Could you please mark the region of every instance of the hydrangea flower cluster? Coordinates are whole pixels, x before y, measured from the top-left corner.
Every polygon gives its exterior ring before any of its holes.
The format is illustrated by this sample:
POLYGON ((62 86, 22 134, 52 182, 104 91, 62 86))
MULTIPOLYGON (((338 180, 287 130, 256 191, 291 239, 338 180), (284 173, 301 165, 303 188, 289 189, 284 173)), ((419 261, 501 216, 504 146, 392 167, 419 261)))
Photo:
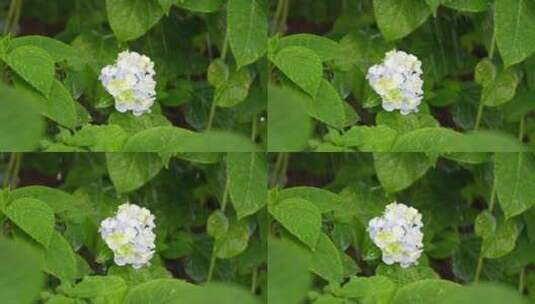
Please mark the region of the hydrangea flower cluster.
POLYGON ((406 115, 412 112, 417 112, 423 96, 423 85, 421 63, 416 56, 401 51, 393 50, 386 54, 383 63, 372 66, 368 71, 367 78, 371 86, 382 98, 382 105, 385 110, 390 112, 399 109, 402 115, 406 115))
POLYGON ((115 216, 107 218, 101 222, 99 230, 101 236, 107 245, 114 253, 114 262, 120 266, 131 264, 133 268, 138 269, 146 265, 150 265, 150 261, 154 253, 155 243, 155 235, 152 230, 155 228, 154 217, 148 209, 140 207, 134 204, 125 203, 119 207, 115 216))
POLYGON ((406 268, 416 263, 423 250, 423 233, 420 231, 423 226, 421 214, 414 208, 394 202, 386 206, 383 216, 374 218, 368 223, 368 232, 373 242, 381 249, 383 262, 386 264, 391 265, 395 263, 399 263, 401 267, 406 268))
POLYGON ((154 104, 156 93, 155 91, 156 83, 154 79, 155 74, 154 63, 147 56, 134 52, 125 51, 120 53, 114 65, 108 65, 102 69, 99 78, 107 92, 113 96, 115 100, 115 108, 120 112, 125 112, 131 110, 135 116, 139 116, 145 113, 150 113, 150 107, 154 104))

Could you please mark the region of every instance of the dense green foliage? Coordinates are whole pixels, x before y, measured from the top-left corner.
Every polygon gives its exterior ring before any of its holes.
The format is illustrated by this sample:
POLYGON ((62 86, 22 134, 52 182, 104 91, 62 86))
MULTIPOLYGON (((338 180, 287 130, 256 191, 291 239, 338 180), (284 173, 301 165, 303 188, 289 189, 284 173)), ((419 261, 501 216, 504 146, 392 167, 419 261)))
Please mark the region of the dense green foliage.
POLYGON ((190 154, 177 156, 149 154, 80 154, 15 154, 9 161, 5 155, 1 155, 0 174, 4 187, 0 192, 0 291, 3 303, 76 303, 197 303, 233 303, 238 296, 241 303, 261 303, 266 296, 266 263, 267 253, 266 208, 266 170, 265 161, 261 154, 241 153, 231 154, 190 154), (129 266, 117 266, 113 260, 114 254, 105 244, 98 231, 101 221, 115 213, 118 205, 128 202, 148 208, 155 216, 156 252, 149 266, 136 270, 129 266), (252 171, 247 170, 252 166, 258 169, 252 171))
POLYGON ((313 153, 282 156, 281 165, 274 165, 272 172, 273 178, 267 209, 273 218, 268 249, 268 290, 270 303, 317 303, 326 304, 371 303, 391 304, 410 303, 475 303, 481 301, 492 303, 535 303, 535 195, 532 189, 534 175, 535 155, 526 153, 512 153, 452 154, 445 157, 415 153, 313 153), (423 253, 416 264, 404 269, 397 264, 389 266, 382 261, 382 252, 372 241, 367 231, 369 220, 383 213, 385 206, 394 201, 417 208, 423 217, 423 253), (516 289, 528 295, 525 300, 516 289))
POLYGON ((520 142, 532 146, 535 126, 532 113, 535 106, 535 5, 532 1, 514 0, 353 0, 332 0, 287 1, 281 0, 273 18, 267 58, 272 62, 269 101, 269 151, 372 151, 424 152, 433 149, 439 151, 519 151, 526 148, 520 142), (366 77, 370 67, 381 62, 387 52, 394 49, 416 55, 422 63, 423 75, 423 100, 418 112, 403 116, 397 111, 387 113, 381 106, 381 98, 370 86, 366 77), (288 130, 288 111, 292 116, 292 132, 288 130))
POLYGON ((124 0, 28 1, 14 0, 0 7, 0 25, 6 29, 0 39, 0 69, 3 83, 0 83, 0 102, 3 109, 0 124, 0 150, 5 151, 27 151, 35 149, 49 151, 190 151, 252 151, 265 144, 265 117, 267 86, 264 55, 267 49, 267 3, 263 0, 206 0, 202 1, 124 0), (115 63, 118 53, 127 50, 148 55, 155 64, 156 100, 151 113, 136 118, 129 112, 123 114, 114 109, 114 98, 105 90, 98 78, 102 67, 115 63))

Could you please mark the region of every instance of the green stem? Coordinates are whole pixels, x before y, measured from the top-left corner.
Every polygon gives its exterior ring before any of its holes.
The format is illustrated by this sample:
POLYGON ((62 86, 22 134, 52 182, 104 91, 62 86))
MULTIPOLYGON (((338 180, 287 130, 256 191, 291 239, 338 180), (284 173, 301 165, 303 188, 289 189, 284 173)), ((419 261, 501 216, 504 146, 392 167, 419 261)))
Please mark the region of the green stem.
MULTIPOLYGON (((207 283, 209 283, 212 279, 216 263, 216 258, 215 247, 214 245, 212 252, 209 267, 207 278, 207 283)), ((221 200, 220 211, 225 212, 227 202, 228 198, 229 187, 228 183, 228 179, 227 179, 223 193, 222 202, 221 200)))
POLYGON ((525 268, 522 268, 520 273, 519 276, 519 280, 518 291, 522 294, 523 294, 525 287, 525 268))
POLYGON ((19 21, 21 9, 22 7, 22 0, 12 0, 8 11, 8 15, 6 17, 6 22, 4 28, 3 34, 6 35, 10 33, 13 34, 14 31, 19 21))
POLYGON ((289 13, 289 1, 291 0, 285 0, 284 7, 280 21, 277 28, 277 32, 282 33, 284 32, 284 28, 287 22, 287 18, 289 13))
MULTIPOLYGON (((480 251, 476 268, 476 271, 474 280, 476 283, 479 282, 480 277, 483 265, 484 259, 482 252, 480 251)), ((496 183, 495 179, 494 179, 492 187, 490 200, 488 209, 490 213, 492 213, 494 208, 495 203, 496 189, 496 183)))
POLYGON ((285 182, 284 181, 286 174, 287 169, 289 161, 289 154, 287 153, 283 153, 283 157, 282 166, 278 176, 278 180, 277 184, 283 186, 285 182))
POLYGON ((251 129, 251 139, 254 143, 255 142, 257 135, 257 119, 256 115, 253 117, 251 129))
POLYGON ((215 115, 217 105, 215 100, 213 100, 212 103, 210 110, 209 116, 206 128, 206 131, 210 131, 210 130, 212 127, 215 115))
POLYGON ((520 142, 524 142, 523 141, 525 134, 525 116, 522 116, 519 125, 519 131, 518 138, 520 142))
POLYGON ((228 38, 228 31, 225 35, 223 42, 223 44, 220 57, 223 61, 225 60, 228 48, 228 43, 229 45, 228 38))
POLYGON ((20 168, 21 158, 21 154, 17 152, 10 153, 10 157, 4 178, 3 183, 3 188, 16 186, 16 184, 20 168))
POLYGON ((276 33, 278 29, 279 19, 283 9, 284 9, 285 4, 285 0, 278 0, 278 1, 275 13, 273 18, 272 29, 272 34, 276 33))
MULTIPOLYGON (((496 41, 496 34, 495 25, 493 25, 493 32, 489 48, 489 52, 488 57, 491 61, 492 60, 494 53, 496 41)), ((484 107, 484 103, 481 100, 479 105, 475 123, 474 130, 476 131, 479 129, 482 116, 484 107)))
POLYGON ((11 180, 10 182, 11 188, 15 188, 17 186, 19 173, 21 165, 22 154, 20 153, 15 153, 15 162, 13 171, 11 176, 11 180))
POLYGON ((258 271, 256 267, 253 271, 252 276, 251 289, 251 293, 255 294, 256 293, 257 285, 257 281, 258 271))
POLYGON ((278 152, 277 157, 274 167, 272 177, 272 185, 275 186, 277 185, 278 178, 284 156, 284 153, 279 153, 278 152))

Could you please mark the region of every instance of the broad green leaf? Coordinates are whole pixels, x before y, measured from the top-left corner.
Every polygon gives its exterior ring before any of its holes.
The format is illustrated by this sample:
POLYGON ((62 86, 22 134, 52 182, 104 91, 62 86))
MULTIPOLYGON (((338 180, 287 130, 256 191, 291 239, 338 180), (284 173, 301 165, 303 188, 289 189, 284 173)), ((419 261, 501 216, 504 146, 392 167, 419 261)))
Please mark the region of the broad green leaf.
MULTIPOLYGON (((14 82, 16 88, 27 93, 28 95, 32 96, 41 108, 42 114, 61 125, 66 127, 72 129, 80 125, 82 117, 79 117, 78 110, 80 106, 72 97, 69 92, 60 81, 54 79, 49 93, 49 97, 46 98, 34 90, 26 83, 19 79, 15 79, 14 82)), ((84 116, 89 114, 86 112, 84 116)))
POLYGON ((284 152, 301 151, 306 145, 312 130, 312 123, 308 115, 305 107, 301 102, 299 94, 286 87, 280 88, 273 86, 269 86, 268 117, 268 151, 273 152, 284 152))
POLYGON ((254 143, 248 138, 240 134, 233 133, 226 131, 208 131, 210 132, 197 133, 196 136, 186 137, 184 141, 180 144, 179 148, 171 152, 178 152, 182 151, 187 152, 253 152, 258 150, 254 143))
MULTIPOLYGON (((227 304, 235 304, 238 298, 240 304, 261 304, 260 300, 256 297, 248 290, 242 286, 236 284, 222 283, 211 283, 201 287, 191 288, 186 290, 177 297, 179 300, 171 303, 180 304, 206 304, 210 303, 227 304)), ((161 302, 153 302, 156 303, 163 303, 161 302)))
POLYGON ((47 52, 53 59, 57 63, 65 61, 74 68, 80 68, 84 63, 83 59, 73 47, 58 40, 44 36, 30 35, 15 38, 11 40, 9 45, 11 49, 17 48, 23 46, 35 46, 41 48, 47 52))
POLYGON ((249 229, 246 221, 239 221, 235 220, 230 222, 230 225, 227 231, 222 235, 216 238, 214 244, 214 251, 217 257, 223 259, 228 259, 236 256, 242 253, 247 247, 248 242, 249 238, 249 229))
POLYGON ((136 286, 130 289, 124 299, 123 304, 172 304, 172 303, 176 304, 187 303, 182 301, 182 296, 180 295, 187 294, 192 289, 201 288, 181 280, 173 279, 157 279, 136 286))
POLYGON ((107 166, 110 177, 115 187, 118 192, 129 192, 139 188, 156 176, 163 167, 162 159, 153 153, 107 153, 106 158, 107 166))
POLYGON ((322 81, 322 65, 320 57, 310 49, 297 46, 289 46, 279 51, 275 56, 273 60, 274 64, 292 81, 303 90, 313 97, 316 97, 322 81))
POLYGON ((278 194, 277 199, 280 201, 291 198, 301 198, 310 202, 314 204, 319 209, 321 213, 324 213, 340 209, 342 206, 343 201, 342 197, 334 193, 324 189, 320 188, 302 186, 304 187, 295 187, 282 189, 278 194))
POLYGON ((226 82, 229 77, 229 68, 227 64, 223 60, 218 58, 211 62, 208 68, 207 73, 207 79, 210 84, 216 88, 222 85, 226 82))
POLYGON ((475 81, 482 86, 485 87, 490 85, 495 81, 496 77, 496 68, 495 66, 490 59, 486 58, 482 60, 476 65, 475 72, 475 81))
POLYGON ((139 132, 129 138, 124 145, 123 151, 128 152, 183 152, 187 151, 181 145, 190 138, 196 136, 195 133, 186 129, 170 126, 159 126, 157 127, 153 127, 139 132))
POLYGON ((325 123, 338 129, 342 129, 345 124, 345 115, 344 102, 334 87, 325 79, 321 79, 319 89, 314 98, 306 96, 305 98, 305 102, 309 115, 325 123))
POLYGON ((4 212, 5 214, 11 221, 35 240, 46 248, 48 248, 53 235, 55 222, 53 210, 45 203, 39 200, 31 198, 20 198, 10 203, 4 212))
POLYGON ((514 289, 510 287, 496 283, 486 283, 484 284, 479 284, 468 286, 464 286, 460 288, 452 288, 443 293, 441 297, 436 299, 436 304, 471 304, 476 303, 497 304, 501 304, 505 303, 510 304, 528 304, 528 301, 514 289))
POLYGON ((320 57, 322 61, 330 61, 338 58, 341 54, 341 50, 340 45, 336 42, 325 37, 311 34, 304 33, 302 34, 296 34, 283 37, 279 41, 277 45, 279 50, 290 46, 299 46, 307 48, 313 51, 320 57))
POLYGON ((54 232, 50 242, 49 248, 46 250, 45 259, 44 271, 60 279, 63 283, 70 284, 78 277, 78 267, 75 254, 71 246, 63 236, 57 232, 54 232))
POLYGON ((0 150, 7 152, 10 151, 31 151, 36 147, 43 133, 44 125, 40 115, 40 109, 31 99, 16 90, 0 84, 0 116, 0 146, 0 150))
POLYGON ((277 203, 277 204, 271 208, 270 212, 277 221, 292 234, 313 250, 315 250, 318 239, 320 235, 321 225, 321 214, 319 209, 312 203, 306 200, 299 198, 290 198, 277 203))
POLYGON ((448 152, 461 151, 462 145, 460 144, 456 145, 457 142, 462 143, 462 134, 447 128, 435 128, 423 128, 412 131, 400 136, 393 146, 391 151, 398 152, 448 152))
POLYGON ((45 186, 36 185, 32 186, 29 186, 18 188, 10 192, 10 199, 15 200, 23 198, 33 198, 41 201, 45 203, 50 206, 55 213, 61 213, 75 207, 75 203, 77 200, 77 198, 69 193, 63 191, 56 188, 47 187, 45 186))
POLYGON ((171 278, 172 274, 163 266, 153 260, 150 266, 144 267, 140 269, 135 269, 129 266, 123 266, 113 265, 108 269, 107 276, 117 276, 122 278, 126 282, 129 287, 135 286, 145 282, 157 279, 162 279, 171 278))
POLYGON ((346 283, 338 293, 342 296, 347 298, 356 299, 364 303, 389 304, 394 295, 396 288, 396 284, 386 277, 379 275, 369 277, 352 277, 348 283, 346 283))
POLYGON ((533 187, 535 180, 535 160, 532 154, 522 153, 497 153, 495 156, 495 178, 498 201, 504 213, 506 220, 527 210, 535 204, 535 187, 533 187))
POLYGON ((267 190, 267 164, 262 153, 231 153, 227 154, 227 179, 231 201, 239 219, 255 213, 266 204, 267 190))
POLYGON ((221 210, 216 210, 209 216, 206 225, 206 233, 216 239, 221 237, 228 231, 229 227, 229 221, 225 214, 221 210))
POLYGON ((301 303, 304 299, 311 286, 312 280, 311 274, 308 270, 310 263, 310 255, 302 248, 286 240, 269 239, 268 250, 268 285, 267 292, 270 304, 276 304, 301 303))
POLYGON ((247 69, 240 69, 240 70, 232 72, 229 77, 226 81, 216 88, 214 100, 218 106, 223 107, 232 107, 244 101, 247 97, 249 92, 249 88, 252 81, 251 77, 247 69))
POLYGON ((433 165, 433 161, 424 154, 422 153, 374 153, 374 163, 377 175, 377 176, 383 187, 388 192, 397 192, 405 189, 410 186, 426 173, 429 168, 433 165))
POLYGON ((118 40, 123 41, 133 40, 141 36, 156 24, 161 19, 164 14, 164 12, 158 1, 159 0, 106 0, 107 15, 108 17, 110 26, 118 40))
POLYGON ((496 220, 492 213, 487 210, 483 210, 476 218, 474 227, 476 235, 477 235, 483 238, 483 239, 491 237, 495 234, 496 230, 496 220))
POLYGON ((395 283, 400 286, 427 279, 438 279, 439 275, 431 268, 422 264, 409 267, 410 268, 403 268, 398 265, 390 265, 380 264, 376 270, 376 275, 387 277, 395 283))
POLYGON ((174 4, 179 7, 190 10, 196 12, 209 13, 217 11, 225 2, 225 0, 174 0, 174 4))
POLYGON ((393 299, 392 304, 427 304, 430 299, 436 299, 441 297, 452 289, 463 288, 459 285, 450 281, 434 279, 424 279, 426 280, 416 281, 404 286, 399 289, 393 299))
POLYGON ((127 291, 127 285, 123 279, 117 276, 108 275, 106 276, 87 276, 80 282, 73 287, 68 288, 64 291, 68 296, 79 298, 92 300, 91 302, 95 303, 118 304, 123 303, 123 300, 127 291))
POLYGON ((427 113, 412 113, 408 115, 401 115, 395 112, 388 112, 384 111, 377 114, 376 121, 376 125, 384 125, 389 127, 402 134, 422 128, 440 127, 438 121, 431 115, 427 113))
POLYGON ((505 68, 524 60, 535 51, 535 41, 531 38, 535 36, 535 4, 533 1, 519 0, 497 0, 494 15, 497 46, 504 61, 505 68))
POLYGON ((2 296, 2 302, 6 304, 28 304, 35 303, 38 299, 42 286, 43 288, 44 278, 40 270, 41 266, 37 255, 27 247, 8 240, 4 238, 0 240, 0 259, 3 263, 0 263, 0 293, 2 296))
POLYGON ((320 234, 316 248, 312 255, 312 260, 310 270, 329 282, 342 282, 343 268, 340 253, 329 237, 324 233, 320 233, 320 234))
POLYGON ((481 251, 484 257, 492 259, 498 258, 504 256, 509 253, 515 248, 516 242, 519 233, 515 220, 510 220, 506 221, 499 219, 497 224, 496 233, 488 238, 484 238, 482 244, 481 251))
POLYGON ((459 11, 466 12, 482 12, 488 10, 492 4, 492 0, 442 0, 441 4, 445 6, 459 11))
POLYGON ((395 40, 405 37, 426 21, 427 18, 431 15, 431 11, 425 1, 417 0, 373 0, 375 16, 378 26, 386 40, 395 40))
POLYGON ((267 16, 267 4, 265 0, 229 0, 227 4, 227 34, 229 39, 229 43, 239 68, 254 62, 264 55, 267 50, 267 33, 268 29, 267 16))
POLYGON ((31 86, 41 93, 46 97, 49 96, 54 80, 55 68, 53 58, 44 50, 38 47, 32 46, 22 46, 11 50, 5 59, 6 63, 23 79, 28 82, 31 86))
POLYGON ((501 105, 511 100, 515 95, 517 86, 520 80, 516 73, 512 70, 503 70, 498 73, 495 80, 491 83, 483 87, 482 93, 481 100, 485 105, 493 107, 501 105))
POLYGON ((66 141, 67 144, 78 147, 86 147, 95 152, 117 152, 121 150, 127 140, 128 134, 120 127, 116 125, 86 125, 66 141))
POLYGON ((163 115, 155 112, 145 114, 139 117, 136 117, 128 113, 113 112, 108 119, 108 124, 113 125, 118 125, 124 130, 131 135, 135 135, 137 133, 150 128, 156 127, 171 126, 171 122, 163 115))
POLYGON ((388 126, 382 125, 378 125, 376 126, 354 126, 337 139, 336 140, 336 144, 346 147, 353 147, 358 148, 359 151, 391 151, 393 145, 398 136, 398 132, 388 126))

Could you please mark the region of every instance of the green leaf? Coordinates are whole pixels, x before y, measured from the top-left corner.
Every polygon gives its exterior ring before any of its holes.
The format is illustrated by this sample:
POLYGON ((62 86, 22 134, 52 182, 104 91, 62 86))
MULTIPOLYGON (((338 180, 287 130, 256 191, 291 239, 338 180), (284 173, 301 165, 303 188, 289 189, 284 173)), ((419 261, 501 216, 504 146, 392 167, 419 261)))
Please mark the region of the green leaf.
MULTIPOLYGON (((239 299, 240 304, 260 304, 260 300, 255 297, 249 290, 237 284, 221 283, 211 283, 201 287, 191 288, 186 290, 177 297, 180 301, 171 302, 178 304, 184 303, 185 304, 203 304, 207 303, 230 304, 235 304, 237 299, 239 299)), ((153 302, 156 303, 163 303, 161 302, 153 302)))
POLYGON ((511 100, 515 95, 517 86, 520 80, 516 73, 512 70, 503 70, 498 73, 495 80, 490 84, 483 87, 481 99, 483 103, 487 106, 495 107, 503 104, 511 100))
POLYGON ((343 269, 342 262, 339 251, 338 250, 329 237, 324 233, 320 233, 316 248, 312 255, 312 261, 310 266, 310 270, 329 282, 342 282, 343 269))
POLYGON ((46 248, 48 248, 53 235, 55 222, 53 210, 45 203, 39 200, 31 198, 20 198, 10 203, 7 207, 4 213, 11 221, 35 240, 46 248))
POLYGON ((158 174, 163 167, 163 163, 158 155, 151 153, 107 153, 106 158, 107 166, 110 177, 115 187, 118 192, 129 192, 138 189, 158 174))
POLYGON ((535 5, 532 1, 520 0, 500 0, 496 2, 494 21, 495 19, 496 42, 506 68, 507 67, 522 61, 535 52, 535 42, 533 38, 535 35, 535 5))
POLYGON ((488 10, 492 4, 492 0, 442 0, 442 5, 459 11, 466 12, 482 12, 488 10))
POLYGON ((10 51, 5 60, 9 67, 15 71, 18 75, 46 97, 49 96, 54 80, 55 68, 53 58, 44 50, 38 47, 30 46, 21 46, 10 51))
POLYGON ((450 281, 434 279, 424 279, 426 280, 416 281, 399 288, 393 299, 392 304, 427 304, 430 299, 437 299, 450 292, 451 289, 463 288, 459 285, 450 281))
POLYGON ((499 204, 503 211, 506 219, 509 219, 527 210, 535 204, 535 189, 533 186, 535 182, 535 160, 532 154, 526 153, 497 153, 495 156, 495 173, 496 190, 499 204))
POLYGON ((235 220, 231 222, 229 228, 224 234, 215 239, 214 246, 214 251, 217 257, 223 259, 228 259, 236 256, 242 253, 247 247, 248 242, 249 238, 249 229, 246 221, 239 221, 235 220))
POLYGON ((274 64, 292 81, 303 90, 313 97, 317 95, 319 89, 322 81, 322 65, 320 57, 311 50, 303 47, 295 46, 289 46, 278 52, 273 59, 274 64))
POLYGON ((441 304, 471 304, 475 303, 498 304, 508 303, 509 304, 528 304, 528 302, 515 290, 513 288, 495 283, 487 283, 483 284, 479 284, 457 288, 448 289, 440 298, 436 299, 436 303, 441 304))
POLYGON ((217 88, 225 83, 229 77, 229 69, 227 64, 223 60, 218 58, 211 62, 208 68, 207 73, 207 77, 208 83, 217 88))
POLYGON ((295 92, 288 88, 280 88, 273 86, 269 86, 268 103, 268 151, 273 152, 289 152, 302 150, 306 145, 312 130, 312 124, 305 107, 301 102, 298 93, 295 92))
POLYGON ((136 286, 130 289, 124 299, 124 304, 149 304, 172 303, 181 303, 182 297, 183 294, 187 294, 191 289, 200 288, 181 280, 173 279, 157 279, 136 286))
POLYGON ((485 87, 490 85, 495 81, 496 77, 496 68, 495 66, 490 59, 486 58, 482 60, 476 65, 475 72, 475 81, 482 86, 485 87))
POLYGON ((354 147, 359 149, 359 151, 391 151, 393 145, 398 136, 398 132, 391 128, 384 125, 379 125, 375 126, 355 126, 348 130, 340 137, 336 141, 337 144, 345 147, 354 147))
POLYGON ((0 150, 5 151, 31 151, 36 147, 43 133, 44 125, 40 115, 40 109, 33 101, 24 94, 16 90, 0 84, 0 116, 0 150))
POLYGON ((514 249, 516 244, 516 240, 519 234, 518 229, 514 220, 505 221, 500 218, 497 224, 496 233, 490 237, 484 238, 482 244, 481 251, 484 257, 492 259, 498 258, 504 256, 509 253, 514 249))
POLYGON ((321 80, 318 92, 314 98, 305 97, 305 102, 309 115, 316 118, 321 121, 338 129, 342 129, 345 124, 345 115, 344 102, 334 87, 325 79, 321 79, 321 80))
POLYGON ((217 11, 225 2, 225 0, 174 0, 174 4, 179 7, 196 12, 209 13, 217 11))
POLYGON ((477 235, 483 238, 483 239, 488 238, 494 235, 496 231, 496 220, 492 213, 487 210, 483 210, 477 217, 475 221, 475 225, 474 225, 476 235, 477 235))
POLYGON ((73 282, 77 278, 78 268, 76 257, 74 252, 71 246, 63 236, 57 232, 54 232, 50 241, 50 245, 45 254, 45 260, 44 271, 58 278, 64 283, 68 284, 73 282))
POLYGON ((270 212, 279 223, 291 233, 314 251, 320 235, 321 225, 321 214, 319 209, 312 203, 306 200, 299 198, 290 198, 276 204, 276 205, 271 208, 270 212))
POLYGON ((127 140, 128 134, 120 127, 116 125, 86 125, 65 142, 69 145, 79 147, 86 147, 95 152, 117 152, 121 150, 127 140))
POLYGON ((247 97, 249 92, 249 88, 252 80, 247 69, 243 69, 236 71, 232 72, 229 79, 216 88, 214 99, 217 105, 221 107, 232 107, 244 101, 247 97))
POLYGON ((87 299, 91 299, 93 303, 121 304, 127 291, 127 285, 123 279, 117 276, 107 275, 109 276, 87 276, 79 283, 72 287, 65 290, 66 294, 72 297, 87 299))
POLYGON ((83 59, 73 47, 58 40, 44 36, 30 35, 15 38, 11 40, 9 46, 13 49, 23 46, 35 46, 40 48, 46 51, 52 58, 55 63, 59 63, 65 61, 72 67, 77 69, 81 68, 84 63, 83 59))
POLYGON ((374 153, 374 163, 378 179, 387 192, 397 192, 406 189, 424 175, 433 164, 432 160, 422 153, 374 153))
POLYGON ((45 203, 50 206, 55 213, 61 213, 76 207, 75 202, 78 199, 71 194, 55 188, 46 187, 46 186, 35 185, 33 186, 29 186, 18 188, 10 192, 10 199, 15 200, 23 198, 33 198, 41 201, 45 203))
POLYGON ((332 211, 337 210, 342 207, 343 199, 338 195, 325 189, 305 186, 306 187, 295 187, 282 189, 278 194, 278 200, 281 201, 291 198, 300 198, 308 201, 314 204, 319 209, 321 213, 324 213, 332 211))
POLYGON ((106 0, 107 13, 110 26, 118 40, 125 41, 133 40, 141 36, 156 24, 164 14, 164 12, 157 0, 106 0))
POLYGON ((352 277, 349 282, 345 284, 339 292, 340 295, 347 298, 356 299, 363 303, 390 304, 396 289, 396 285, 389 278, 379 275, 369 277, 352 277))
POLYGON ((227 156, 227 179, 231 201, 239 219, 255 213, 265 206, 267 194, 267 165, 262 153, 229 153, 227 156))
POLYGON ((206 227, 206 233, 216 239, 222 237, 229 229, 229 221, 225 214, 221 210, 216 210, 209 216, 207 222, 206 227))
POLYGON ((311 34, 304 33, 302 34, 296 34, 283 37, 279 40, 277 46, 279 50, 291 46, 298 46, 302 47, 307 48, 313 51, 320 57, 323 62, 327 61, 331 61, 338 58, 341 54, 341 49, 340 45, 336 42, 325 37, 311 34))
POLYGON ((40 270, 41 267, 38 256, 26 246, 17 243, 6 239, 0 239, 0 267, 0 293, 2 296, 2 302, 6 304, 27 304, 36 303, 40 292, 44 282, 44 278, 40 270))
POLYGON ((403 268, 398 265, 390 265, 380 264, 376 270, 376 275, 384 276, 387 277, 400 286, 419 281, 427 279, 438 279, 439 275, 431 268, 427 266, 423 265, 418 265, 407 268, 403 268))
POLYGON ((254 62, 265 54, 267 50, 267 4, 265 0, 229 0, 227 6, 227 34, 229 39, 229 43, 239 68, 254 62))
POLYGON ((409 34, 426 21, 432 12, 425 1, 417 0, 373 0, 375 16, 378 26, 386 40, 394 40, 402 38, 409 34))
POLYGON ((300 247, 286 240, 270 239, 268 249, 268 285, 267 292, 270 304, 278 304, 301 303, 304 299, 311 286, 312 280, 310 272, 308 270, 310 262, 310 255, 300 247))

